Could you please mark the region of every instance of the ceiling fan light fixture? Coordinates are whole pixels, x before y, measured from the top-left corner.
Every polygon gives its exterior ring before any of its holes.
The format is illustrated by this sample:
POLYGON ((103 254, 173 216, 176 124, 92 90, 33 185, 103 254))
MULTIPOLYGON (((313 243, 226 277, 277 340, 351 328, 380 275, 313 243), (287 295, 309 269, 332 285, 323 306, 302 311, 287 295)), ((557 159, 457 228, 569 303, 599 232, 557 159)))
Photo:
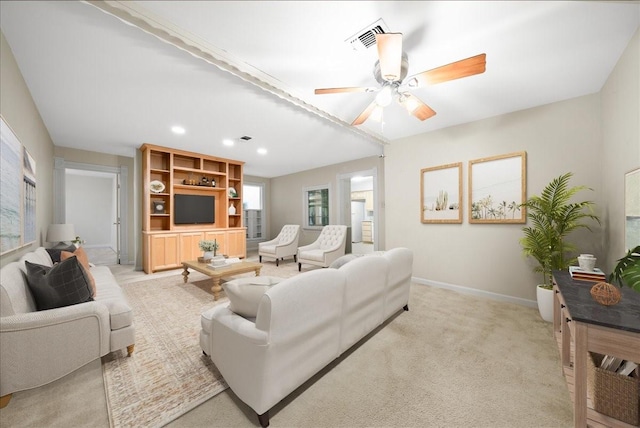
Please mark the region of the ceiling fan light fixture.
POLYGON ((420 105, 420 103, 415 98, 407 96, 404 94, 400 97, 399 101, 411 115, 420 105))
POLYGON ((393 97, 393 89, 391 85, 385 85, 379 92, 376 96, 375 99, 376 104, 381 107, 385 107, 391 104, 393 97))

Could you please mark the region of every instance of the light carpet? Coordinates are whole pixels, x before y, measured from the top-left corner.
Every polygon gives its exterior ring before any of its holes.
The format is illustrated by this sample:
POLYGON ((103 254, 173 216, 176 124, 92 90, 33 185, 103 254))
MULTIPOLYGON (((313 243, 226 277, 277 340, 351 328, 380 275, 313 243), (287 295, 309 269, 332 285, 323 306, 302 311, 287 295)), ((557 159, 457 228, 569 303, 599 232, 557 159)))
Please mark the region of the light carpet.
POLYGON ((154 427, 162 426, 226 389, 227 385, 211 360, 203 355, 199 345, 200 313, 226 300, 213 301, 212 296, 202 289, 189 283, 184 284, 180 275, 126 284, 122 286, 133 309, 136 331, 135 351, 132 357, 127 357, 124 350, 114 352, 103 357, 103 373, 111 427, 145 426, 154 427))
MULTIPOLYGON (((127 357, 124 350, 114 352, 103 357, 103 373, 110 423, 113 428, 135 426, 158 427, 168 423, 226 389, 227 385, 217 369, 208 357, 204 356, 199 345, 200 313, 218 304, 225 304, 229 301, 223 293, 221 299, 215 303, 210 292, 211 281, 203 274, 191 271, 188 278, 189 282, 184 285, 182 276, 175 271, 174 275, 123 284, 123 289, 133 310, 136 333, 135 351, 132 357, 127 357)), ((298 273, 293 262, 277 267, 266 264, 262 267, 261 275, 289 277, 298 273)), ((249 273, 228 278, 228 280, 255 274, 249 273)))

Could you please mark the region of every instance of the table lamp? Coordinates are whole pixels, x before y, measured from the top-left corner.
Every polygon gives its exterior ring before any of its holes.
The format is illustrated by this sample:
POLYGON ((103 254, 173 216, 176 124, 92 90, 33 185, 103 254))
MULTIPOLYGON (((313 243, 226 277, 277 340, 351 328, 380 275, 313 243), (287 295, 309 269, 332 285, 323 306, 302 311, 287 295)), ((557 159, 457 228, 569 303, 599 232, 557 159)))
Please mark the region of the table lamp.
POLYGON ((61 248, 66 247, 70 244, 64 242, 70 242, 75 239, 75 232, 73 224, 50 224, 47 230, 46 241, 50 243, 57 243, 53 248, 61 248))

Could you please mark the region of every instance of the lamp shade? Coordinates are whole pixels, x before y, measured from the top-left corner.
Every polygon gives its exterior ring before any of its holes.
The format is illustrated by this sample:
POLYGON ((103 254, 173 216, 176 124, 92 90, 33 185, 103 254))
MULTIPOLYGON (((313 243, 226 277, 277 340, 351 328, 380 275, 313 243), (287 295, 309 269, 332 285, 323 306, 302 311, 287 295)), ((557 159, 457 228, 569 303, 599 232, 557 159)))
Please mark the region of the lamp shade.
POLYGON ((48 226, 47 232, 46 241, 52 243, 71 241, 75 239, 75 232, 73 224, 52 224, 48 226))

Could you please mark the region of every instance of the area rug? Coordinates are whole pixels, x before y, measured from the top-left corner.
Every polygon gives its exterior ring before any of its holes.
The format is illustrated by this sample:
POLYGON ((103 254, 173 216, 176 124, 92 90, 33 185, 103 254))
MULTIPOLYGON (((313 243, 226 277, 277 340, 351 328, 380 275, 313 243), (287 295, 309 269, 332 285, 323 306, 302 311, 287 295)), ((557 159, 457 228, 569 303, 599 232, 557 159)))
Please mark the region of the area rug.
MULTIPOLYGON (((132 357, 126 357, 126 350, 114 352, 104 357, 102 363, 110 424, 112 428, 140 426, 151 427, 160 427, 169 423, 227 388, 226 383, 211 360, 204 356, 199 345, 200 313, 218 304, 226 304, 228 300, 223 292, 220 300, 214 302, 210 289, 211 281, 207 276, 192 270, 188 277, 188 283, 184 283, 180 270, 121 284, 133 309, 136 332, 135 350, 132 357)), ((260 276, 276 276, 287 278, 298 274, 297 264, 292 261, 283 261, 278 268, 274 262, 264 262, 260 276)), ((226 280, 255 275, 248 273, 230 277, 226 280)))
POLYGON ((225 296, 216 303, 201 283, 209 283, 204 275, 195 272, 190 275, 191 282, 184 285, 182 276, 178 274, 166 277, 130 283, 122 286, 133 309, 136 332, 135 350, 132 357, 126 357, 126 350, 114 352, 104 357, 102 367, 111 427, 161 427, 226 389, 227 385, 215 366, 208 357, 204 356, 199 345, 200 313, 218 304, 227 303, 225 296))

